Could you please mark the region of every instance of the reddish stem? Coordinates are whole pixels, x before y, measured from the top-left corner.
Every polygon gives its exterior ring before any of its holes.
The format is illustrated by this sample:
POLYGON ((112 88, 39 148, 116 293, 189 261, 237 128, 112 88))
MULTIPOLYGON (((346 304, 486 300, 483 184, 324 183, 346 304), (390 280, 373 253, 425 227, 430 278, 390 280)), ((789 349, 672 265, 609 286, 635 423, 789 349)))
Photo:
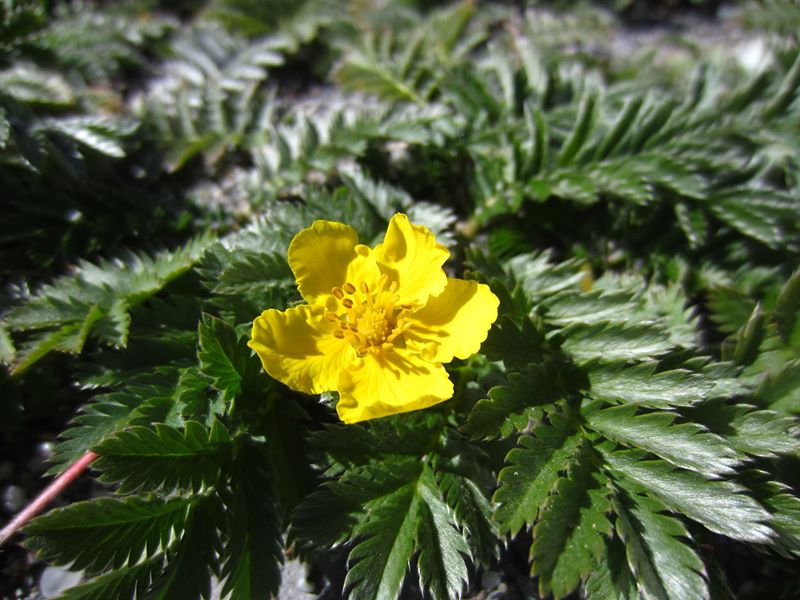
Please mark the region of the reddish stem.
POLYGON ((8 523, 0 532, 0 547, 29 521, 40 512, 80 475, 98 456, 94 453, 89 451, 62 473, 29 504, 8 523))

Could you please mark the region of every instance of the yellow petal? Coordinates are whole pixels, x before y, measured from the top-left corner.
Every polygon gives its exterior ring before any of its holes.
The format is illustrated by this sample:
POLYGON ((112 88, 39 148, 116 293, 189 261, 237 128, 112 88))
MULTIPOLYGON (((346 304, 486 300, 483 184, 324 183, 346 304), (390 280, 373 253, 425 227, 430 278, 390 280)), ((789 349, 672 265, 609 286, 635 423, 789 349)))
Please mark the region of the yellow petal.
POLYGON ((297 281, 299 291, 307 302, 312 303, 321 296, 330 294, 333 287, 340 286, 345 282, 348 266, 357 256, 355 249, 358 242, 357 232, 350 226, 337 222, 318 220, 309 227, 300 231, 293 239, 288 250, 288 261, 297 281))
POLYGON ((391 281, 397 281, 401 304, 408 303, 418 307, 423 306, 429 297, 440 294, 446 286, 446 275, 442 266, 449 256, 449 250, 437 242, 434 235, 427 227, 411 224, 405 214, 395 214, 390 221, 383 243, 376 246, 374 253, 382 271, 388 274, 391 281))
POLYGON ((294 390, 310 394, 315 394, 336 389, 340 371, 355 358, 355 351, 347 341, 335 338, 332 334, 337 325, 323 318, 324 308, 300 305, 284 311, 272 309, 266 310, 254 321, 251 336, 248 346, 255 350, 262 362, 264 369, 273 377, 294 390))
POLYGON ((430 298, 425 306, 407 316, 410 326, 403 335, 413 345, 420 348, 425 358, 437 362, 449 362, 455 357, 465 359, 478 351, 481 343, 485 340, 492 324, 497 318, 499 301, 487 285, 460 279, 448 278, 444 292, 437 296, 430 298))
POLYGON ((340 399, 337 405, 337 412, 344 423, 352 423, 428 407, 453 397, 453 385, 441 364, 427 363, 417 356, 399 349, 378 357, 369 354, 357 362, 360 366, 352 366, 342 371, 339 386, 340 399))

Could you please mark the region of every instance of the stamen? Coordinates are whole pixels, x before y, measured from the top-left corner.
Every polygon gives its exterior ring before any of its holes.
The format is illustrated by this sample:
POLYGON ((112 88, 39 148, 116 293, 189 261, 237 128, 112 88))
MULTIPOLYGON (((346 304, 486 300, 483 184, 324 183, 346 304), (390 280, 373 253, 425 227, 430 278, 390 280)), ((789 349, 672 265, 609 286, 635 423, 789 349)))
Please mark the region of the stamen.
POLYGON ((392 343, 391 343, 386 342, 381 345, 381 350, 384 352, 388 353, 392 351, 394 347, 392 343))
POLYGON ((336 322, 339 321, 338 317, 335 313, 328 311, 327 310, 324 314, 324 318, 332 322, 336 322))
POLYGON ((341 330, 335 330, 332 335, 338 339, 344 339, 345 337, 345 333, 341 330))
POLYGON ((336 298, 340 300, 344 297, 344 293, 342 289, 338 287, 335 287, 331 289, 332 293, 336 298))
POLYGON ((352 283, 348 282, 344 284, 343 288, 346 293, 351 295, 355 293, 356 289, 356 288, 352 283))
POLYGON ((369 293, 369 288, 366 282, 362 280, 360 283, 360 288, 362 292, 362 293, 367 294, 369 293))
POLYGON ((389 291, 392 293, 395 293, 398 287, 398 285, 397 281, 392 281, 389 287, 389 291))
POLYGON ((342 299, 342 303, 346 308, 351 309, 353 308, 353 303, 352 299, 348 298, 342 299))

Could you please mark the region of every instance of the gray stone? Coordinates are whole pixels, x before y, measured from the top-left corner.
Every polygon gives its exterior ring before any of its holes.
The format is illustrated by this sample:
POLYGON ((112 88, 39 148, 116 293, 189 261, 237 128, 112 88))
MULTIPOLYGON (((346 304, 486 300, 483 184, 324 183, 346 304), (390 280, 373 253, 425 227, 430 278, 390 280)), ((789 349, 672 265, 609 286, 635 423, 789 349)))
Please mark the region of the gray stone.
POLYGON ((69 588, 79 584, 82 580, 83 576, 83 571, 70 571, 64 568, 55 566, 48 566, 42 572, 39 579, 39 589, 43 598, 53 598, 60 595, 69 588))

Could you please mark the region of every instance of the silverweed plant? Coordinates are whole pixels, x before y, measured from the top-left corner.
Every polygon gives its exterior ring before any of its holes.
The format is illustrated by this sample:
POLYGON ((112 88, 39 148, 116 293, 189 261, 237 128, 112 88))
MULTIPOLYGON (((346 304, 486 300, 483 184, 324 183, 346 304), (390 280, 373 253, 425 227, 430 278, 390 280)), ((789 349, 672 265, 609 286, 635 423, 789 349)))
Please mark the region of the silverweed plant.
POLYGON ((540 3, 529 8, 505 3, 213 0, 203 5, 135 0, 123 3, 0 1, 0 298, 0 428, 4 455, 16 455, 45 414, 59 431, 48 474, 63 482, 85 469, 102 494, 84 495, 6 527, 1 542, 82 574, 82 581, 59 596, 67 600, 268 598, 278 595, 285 560, 302 562, 321 597, 360 600, 565 597, 593 600, 791 598, 797 594, 800 544, 800 60, 792 1, 740 2, 704 25, 737 31, 741 39, 699 37, 682 3, 540 3), (684 24, 684 32, 647 29, 654 42, 639 50, 627 19, 653 12, 684 24), (745 45, 759 60, 736 58, 745 45))

